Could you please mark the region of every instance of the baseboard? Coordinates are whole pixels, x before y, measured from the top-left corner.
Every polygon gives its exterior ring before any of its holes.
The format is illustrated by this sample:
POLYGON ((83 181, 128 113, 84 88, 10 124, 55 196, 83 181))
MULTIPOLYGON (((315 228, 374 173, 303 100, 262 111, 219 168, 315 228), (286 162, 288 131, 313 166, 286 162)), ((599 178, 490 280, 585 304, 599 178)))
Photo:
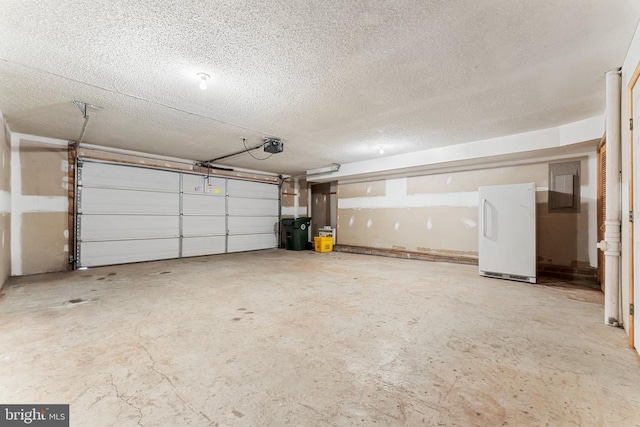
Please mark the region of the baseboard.
MULTIPOLYGON (((355 246, 338 244, 334 246, 334 251, 339 252, 380 256, 438 262, 445 262, 470 265, 478 265, 478 260, 477 256, 471 255, 445 254, 438 253, 406 251, 393 249, 375 248, 355 246)), ((537 264, 537 276, 549 277, 597 286, 597 269, 593 267, 575 267, 544 264, 537 264)))
POLYGON ((398 250, 378 248, 373 248, 345 245, 335 245, 333 251, 360 254, 382 256, 397 258, 410 259, 439 262, 447 262, 461 264, 478 265, 478 260, 477 256, 469 255, 444 254, 424 252, 418 252, 398 250))

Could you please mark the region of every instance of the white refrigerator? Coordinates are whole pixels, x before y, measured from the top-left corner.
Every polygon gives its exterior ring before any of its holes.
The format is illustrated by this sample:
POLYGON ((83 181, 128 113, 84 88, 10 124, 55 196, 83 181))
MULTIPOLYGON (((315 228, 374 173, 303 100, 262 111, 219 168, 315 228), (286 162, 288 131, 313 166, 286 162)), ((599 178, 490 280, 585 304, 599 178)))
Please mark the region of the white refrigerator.
POLYGON ((488 186, 479 187, 479 271, 482 276, 536 283, 536 190, 535 183, 488 186))

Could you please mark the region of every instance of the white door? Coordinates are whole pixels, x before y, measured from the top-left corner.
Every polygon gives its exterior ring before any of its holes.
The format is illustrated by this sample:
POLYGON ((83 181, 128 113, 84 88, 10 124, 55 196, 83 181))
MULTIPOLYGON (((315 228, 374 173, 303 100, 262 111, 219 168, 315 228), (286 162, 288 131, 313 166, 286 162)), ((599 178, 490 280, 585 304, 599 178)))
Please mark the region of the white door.
POLYGON ((493 277, 524 281, 535 283, 536 279, 536 213, 535 182, 525 184, 503 185, 479 187, 479 271, 482 276, 493 277))
MULTIPOLYGON (((638 221, 638 213, 640 211, 640 132, 637 127, 640 126, 640 85, 636 82, 631 91, 632 101, 632 115, 635 129, 632 133, 633 143, 633 175, 634 173, 633 197, 635 218, 633 229, 633 239, 634 273, 633 287, 634 301, 631 302, 634 304, 634 346, 640 354, 640 315, 639 311, 640 305, 640 224, 638 221)), ((627 306, 622 309, 627 311, 627 306)))
POLYGON ((180 173, 120 165, 89 162, 83 162, 78 171, 79 177, 78 181, 77 249, 78 267, 85 267, 174 258, 178 257, 180 252, 180 173))

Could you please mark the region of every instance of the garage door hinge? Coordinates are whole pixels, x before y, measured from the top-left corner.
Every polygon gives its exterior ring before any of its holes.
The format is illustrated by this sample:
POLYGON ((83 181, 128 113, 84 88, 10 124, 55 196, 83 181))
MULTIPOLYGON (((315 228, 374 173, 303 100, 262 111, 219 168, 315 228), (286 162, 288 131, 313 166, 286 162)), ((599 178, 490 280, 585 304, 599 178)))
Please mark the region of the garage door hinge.
POLYGON ((629 212, 629 222, 633 223, 634 221, 633 215, 633 211, 631 209, 629 212))
POLYGON ((633 118, 630 118, 629 121, 629 130, 633 131, 633 118))
POLYGON ((632 302, 629 306, 629 311, 631 316, 635 315, 634 314, 634 305, 632 302))

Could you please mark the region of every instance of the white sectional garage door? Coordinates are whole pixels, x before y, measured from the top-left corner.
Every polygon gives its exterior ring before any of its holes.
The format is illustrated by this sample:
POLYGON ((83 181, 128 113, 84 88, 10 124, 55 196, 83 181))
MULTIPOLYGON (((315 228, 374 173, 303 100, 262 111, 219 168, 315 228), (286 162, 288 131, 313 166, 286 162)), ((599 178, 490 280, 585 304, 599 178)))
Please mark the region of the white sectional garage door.
POLYGON ((76 234, 76 258, 78 267, 86 267, 273 248, 277 247, 278 201, 278 185, 272 184, 214 177, 116 164, 80 161, 78 171, 76 234))
POLYGON ((182 226, 182 256, 191 256, 226 253, 226 180, 218 177, 205 177, 201 175, 195 175, 183 174, 183 198, 182 207, 183 211, 182 226))
POLYGON ((77 219, 77 226, 79 230, 79 243, 80 267, 114 264, 172 258, 179 257, 180 243, 180 174, 157 170, 88 162, 83 164, 79 177, 80 189, 78 195, 80 204, 77 219))
POLYGON ((276 236, 277 232, 279 206, 277 185, 255 182, 229 179, 228 184, 228 229, 229 233, 228 252, 235 252, 271 248, 275 248, 277 244, 276 236))

